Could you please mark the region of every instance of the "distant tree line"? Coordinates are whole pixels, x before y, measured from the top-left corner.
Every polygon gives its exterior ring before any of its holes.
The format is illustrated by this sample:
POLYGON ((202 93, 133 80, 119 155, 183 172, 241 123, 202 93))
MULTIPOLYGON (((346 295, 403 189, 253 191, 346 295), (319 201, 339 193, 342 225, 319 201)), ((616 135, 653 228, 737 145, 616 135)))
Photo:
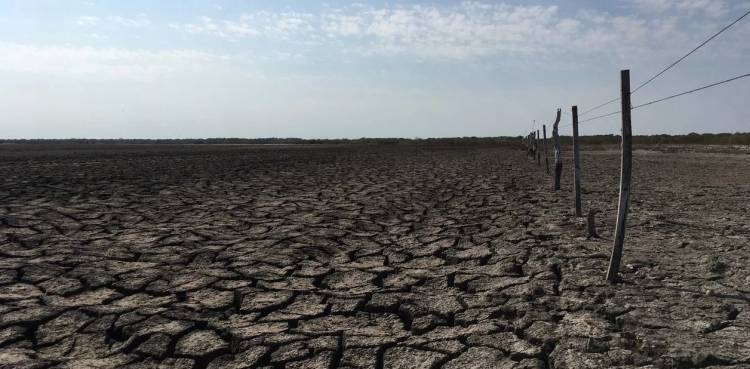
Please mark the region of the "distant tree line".
MULTIPOLYGON (((637 135, 633 136, 633 144, 639 145, 685 144, 702 145, 750 145, 750 133, 717 133, 719 134, 707 133, 702 134, 696 133, 691 133, 686 135, 668 135, 664 134, 656 135, 637 135)), ((601 135, 581 136, 581 142, 585 144, 620 144, 620 135, 601 135)), ((561 136, 562 143, 567 144, 572 144, 572 136, 561 136)))
MULTIPOLYGON (((48 139, 0 139, 0 143, 31 144, 197 144, 263 144, 267 145, 300 144, 353 144, 386 145, 412 144, 423 145, 488 145, 520 142, 522 136, 514 137, 473 137, 435 138, 369 138, 347 139, 312 139, 290 138, 212 138, 190 139, 48 139)), ((692 133, 685 135, 646 135, 634 136, 634 143, 643 145, 656 144, 688 144, 711 145, 750 145, 750 133, 721 133, 717 134, 707 133, 702 134, 692 133)), ((617 144, 621 141, 619 135, 603 135, 581 136, 582 144, 617 144)), ((561 136, 562 144, 572 144, 572 136, 561 136)))
POLYGON ((312 139, 290 138, 215 138, 193 139, 67 139, 0 139, 0 143, 31 144, 194 144, 198 145, 203 144, 249 144, 272 145, 299 144, 361 144, 384 145, 412 144, 445 145, 472 144, 496 144, 513 142, 517 141, 515 137, 458 137, 454 138, 365 138, 351 139, 312 139))

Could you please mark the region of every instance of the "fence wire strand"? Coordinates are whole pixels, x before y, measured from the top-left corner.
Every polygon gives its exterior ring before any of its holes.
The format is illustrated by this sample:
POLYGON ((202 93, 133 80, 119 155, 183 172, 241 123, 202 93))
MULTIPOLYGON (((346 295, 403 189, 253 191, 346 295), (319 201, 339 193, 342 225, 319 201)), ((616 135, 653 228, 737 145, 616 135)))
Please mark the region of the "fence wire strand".
POLYGON ((637 91, 647 85, 660 76, 681 62, 689 56, 704 46, 737 23, 750 14, 750 9, 740 17, 735 20, 731 23, 724 27, 719 31, 711 36, 689 52, 659 72, 631 91, 631 94, 637 91))
POLYGON ((716 86, 743 78, 750 77, 750 73, 740 75, 732 78, 717 82, 707 85, 665 97, 654 100, 632 107, 631 110, 665 101, 674 98, 693 93, 712 87, 716 86))
POLYGON ((600 104, 581 113, 579 116, 580 117, 588 113, 598 109, 605 106, 609 104, 620 100, 620 97, 617 97, 617 98, 610 100, 604 103, 600 104))
MULTIPOLYGON (((744 78, 750 77, 750 72, 745 74, 741 75, 724 80, 713 83, 693 89, 685 91, 654 100, 641 104, 631 107, 631 110, 633 110, 650 105, 658 103, 678 97, 694 93, 706 89, 730 82, 744 78)), ((591 121, 611 116, 622 112, 620 110, 613 112, 609 113, 582 120, 578 122, 580 124, 591 121)), ((572 123, 569 123, 560 127, 565 127, 572 126, 572 123)))
MULTIPOLYGON (((701 43, 689 52, 681 57, 641 84, 631 91, 631 94, 634 93, 652 82, 659 77, 678 64, 730 28, 750 14, 750 10, 744 13, 744 14, 727 25, 701 43)), ((612 103, 620 100, 620 96, 586 110, 579 115, 579 117, 583 116, 589 113, 612 103)), ((602 116, 591 118, 591 120, 596 119, 602 116)))

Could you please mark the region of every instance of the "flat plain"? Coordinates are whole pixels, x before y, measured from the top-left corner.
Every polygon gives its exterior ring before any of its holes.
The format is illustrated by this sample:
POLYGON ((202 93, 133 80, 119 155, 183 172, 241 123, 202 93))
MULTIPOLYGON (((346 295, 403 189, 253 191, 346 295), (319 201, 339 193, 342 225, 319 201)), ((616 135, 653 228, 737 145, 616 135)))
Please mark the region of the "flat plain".
POLYGON ((587 238, 585 220, 572 216, 570 149, 566 150, 562 191, 552 192, 552 179, 517 146, 478 146, 358 145, 325 146, 95 145, 1 145, 0 150, 0 367, 5 368, 486 368, 531 369, 564 368, 750 368, 750 155, 636 148, 633 191, 620 284, 605 283, 618 195, 619 155, 616 149, 582 151, 583 210, 596 209, 599 238, 587 238))

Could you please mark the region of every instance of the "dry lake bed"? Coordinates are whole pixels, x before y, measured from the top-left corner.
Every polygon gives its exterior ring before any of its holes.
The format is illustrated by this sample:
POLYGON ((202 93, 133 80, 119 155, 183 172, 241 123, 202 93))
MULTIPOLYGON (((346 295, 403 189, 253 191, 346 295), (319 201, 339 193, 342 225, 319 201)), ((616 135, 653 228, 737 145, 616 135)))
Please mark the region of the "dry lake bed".
POLYGON ((750 155, 647 148, 635 152, 633 192, 619 285, 605 283, 618 195, 619 157, 617 150, 582 150, 583 212, 596 208, 599 238, 586 238, 586 221, 572 215, 570 150, 566 149, 563 191, 552 192, 552 179, 516 146, 468 146, 364 145, 338 146, 2 145, 0 152, 0 368, 505 368, 509 369, 586 368, 750 368, 750 155))

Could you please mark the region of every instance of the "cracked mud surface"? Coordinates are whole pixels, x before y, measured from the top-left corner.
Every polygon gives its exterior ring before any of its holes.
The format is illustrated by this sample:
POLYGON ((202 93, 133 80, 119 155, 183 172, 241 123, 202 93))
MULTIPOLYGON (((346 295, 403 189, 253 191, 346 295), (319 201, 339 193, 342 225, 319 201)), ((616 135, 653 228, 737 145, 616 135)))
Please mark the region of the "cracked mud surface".
POLYGON ((32 150, 22 146, 4 150, 0 167, 0 367, 21 368, 519 368, 750 368, 750 156, 636 151, 633 194, 620 285, 610 286, 604 282, 617 203, 618 155, 615 151, 582 152, 584 209, 597 208, 600 239, 586 239, 585 222, 572 216, 570 157, 565 160, 564 192, 551 193, 552 181, 516 147, 339 147, 301 148, 126 146, 120 148, 32 150))

